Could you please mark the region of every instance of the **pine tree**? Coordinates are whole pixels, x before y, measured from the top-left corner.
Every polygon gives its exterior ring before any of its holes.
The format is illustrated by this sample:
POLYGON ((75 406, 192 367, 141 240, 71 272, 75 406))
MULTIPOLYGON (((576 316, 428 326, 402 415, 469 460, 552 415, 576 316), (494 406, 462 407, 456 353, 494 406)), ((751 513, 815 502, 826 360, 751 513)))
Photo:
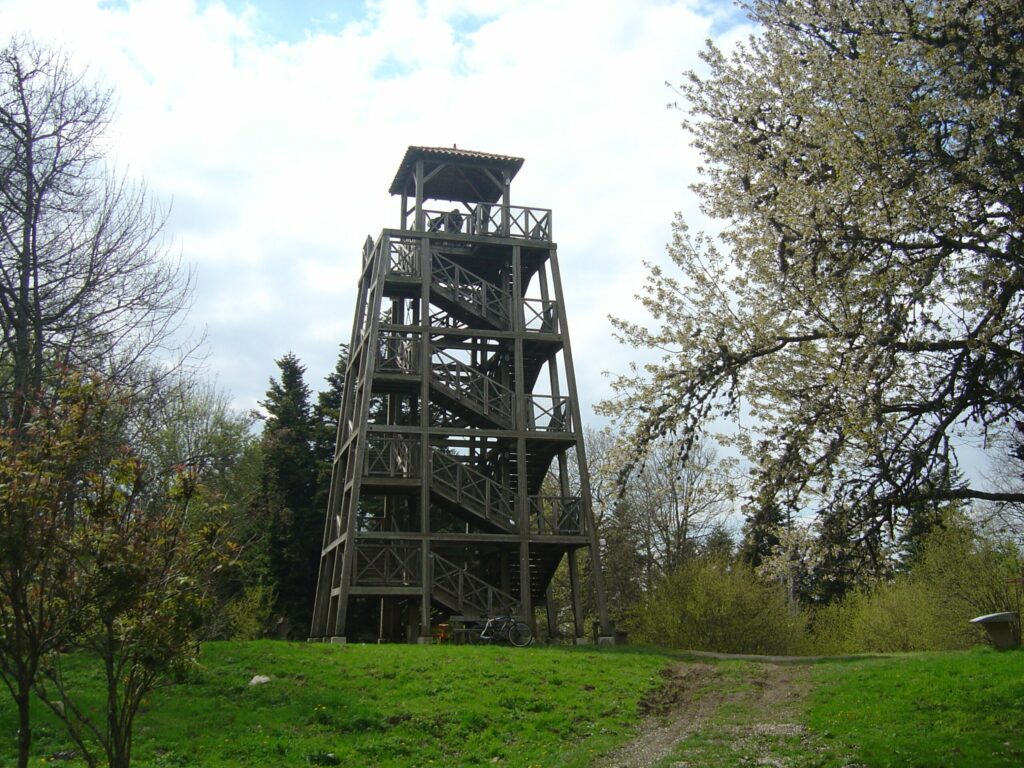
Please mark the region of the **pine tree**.
POLYGON ((314 424, 311 413, 310 390, 303 380, 305 369, 291 352, 276 361, 280 371, 280 380, 271 379, 266 398, 261 404, 268 414, 262 434, 263 452, 262 504, 266 505, 267 518, 270 522, 271 569, 278 585, 278 612, 287 622, 284 633, 298 637, 304 636, 310 622, 320 548, 322 512, 315 504, 317 463, 314 447, 314 424))
POLYGON ((340 409, 344 392, 345 375, 348 362, 348 345, 342 343, 334 370, 326 377, 327 389, 318 393, 316 403, 313 409, 313 449, 317 465, 316 489, 314 495, 314 505, 322 513, 327 506, 340 409))

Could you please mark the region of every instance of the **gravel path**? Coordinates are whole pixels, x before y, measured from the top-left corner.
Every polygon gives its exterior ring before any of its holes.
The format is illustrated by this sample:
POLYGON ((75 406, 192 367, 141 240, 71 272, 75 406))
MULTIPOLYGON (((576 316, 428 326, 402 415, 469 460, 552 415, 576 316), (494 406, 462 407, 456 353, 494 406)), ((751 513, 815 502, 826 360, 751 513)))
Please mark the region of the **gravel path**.
MULTIPOLYGON (((753 668, 745 685, 727 684, 716 665, 700 662, 682 662, 664 671, 665 684, 642 701, 641 710, 646 716, 638 736, 596 763, 598 768, 650 768, 669 756, 681 741, 710 723, 723 703, 740 702, 757 713, 755 720, 738 728, 734 738, 738 740, 772 734, 800 734, 804 727, 795 721, 793 704, 805 696, 809 688, 809 667, 792 663, 798 659, 787 657, 752 657, 745 659, 762 663, 753 668)), ((747 658, 742 657, 707 654, 715 658, 747 658)))

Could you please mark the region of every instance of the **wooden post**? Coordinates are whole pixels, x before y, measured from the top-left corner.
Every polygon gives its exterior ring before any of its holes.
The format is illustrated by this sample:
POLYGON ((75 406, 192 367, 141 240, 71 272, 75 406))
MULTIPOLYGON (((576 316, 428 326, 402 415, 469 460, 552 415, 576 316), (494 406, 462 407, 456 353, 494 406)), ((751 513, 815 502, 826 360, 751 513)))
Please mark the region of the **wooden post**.
MULTIPOLYGON (((582 430, 578 425, 576 445, 581 497, 583 506, 583 525, 589 540, 591 560, 592 580, 601 633, 603 637, 612 637, 612 629, 609 621, 602 577, 600 545, 593 516, 591 491, 582 430)), ((581 425, 579 402, 572 359, 569 331, 561 286, 557 255, 553 246, 550 253, 550 262, 557 303, 560 330, 562 334, 565 351, 564 360, 573 424, 581 425)))
POLYGON ((425 232, 425 225, 423 209, 424 195, 424 161, 421 159, 416 161, 415 168, 415 231, 420 232, 425 232))
MULTIPOLYGON (((429 306, 430 287, 432 279, 432 246, 429 238, 425 237, 419 241, 420 274, 421 278, 419 302, 421 307, 420 320, 420 372, 419 399, 422 406, 419 410, 419 420, 421 481, 419 497, 420 516, 419 525, 421 536, 421 581, 422 589, 420 602, 419 635, 420 639, 431 636, 430 615, 433 571, 431 560, 430 523, 431 464, 432 452, 429 438, 431 409, 426 405, 430 402, 431 353, 429 306)), ((422 205, 417 203, 418 215, 422 221, 422 205)), ((417 163, 418 173, 422 174, 422 160, 417 163)))

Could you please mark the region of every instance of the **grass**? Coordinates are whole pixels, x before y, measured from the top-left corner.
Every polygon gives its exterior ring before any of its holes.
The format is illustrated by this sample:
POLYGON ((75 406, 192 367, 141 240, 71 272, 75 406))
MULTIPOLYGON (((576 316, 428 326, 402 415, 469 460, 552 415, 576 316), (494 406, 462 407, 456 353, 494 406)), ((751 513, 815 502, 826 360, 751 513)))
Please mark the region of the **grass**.
POLYGON ((774 765, 795 768, 839 768, 843 766, 868 766, 872 768, 1009 768, 1024 765, 1024 651, 999 653, 986 648, 964 652, 926 653, 803 662, 785 667, 723 660, 714 664, 716 677, 712 686, 721 699, 702 727, 678 744, 672 754, 657 765, 661 768, 680 765, 713 768, 741 765, 774 765), (774 696, 765 693, 774 684, 774 696))
POLYGON ((914 654, 849 662, 831 662, 815 667, 815 691, 807 715, 808 725, 842 752, 855 752, 863 763, 881 768, 904 766, 1024 766, 1024 651, 999 653, 985 648, 967 652, 914 654))
MULTIPOLYGON (((657 672, 670 661, 664 654, 605 650, 447 646, 333 646, 267 642, 213 643, 204 646, 200 664, 184 682, 156 690, 137 720, 133 766, 205 766, 209 767, 341 765, 405 766, 416 765, 588 766, 596 755, 629 738, 637 724, 636 702, 661 680, 657 672), (270 676, 268 685, 249 686, 249 680, 258 674, 270 676)), ((39 711, 34 764, 45 763, 73 749, 56 721, 39 711)), ((0 700, 0 766, 14 761, 15 720, 9 698, 0 700)), ((83 667, 80 678, 87 689, 98 693, 97 682, 83 667)), ((61 760, 61 765, 76 766, 81 762, 61 760)))
MULTIPOLYGON (((664 681, 660 671, 679 660, 664 652, 639 649, 314 645, 267 642, 206 644, 199 665, 184 681, 156 690, 137 721, 134 765, 225 768, 243 766, 530 766, 581 768, 634 735, 641 723, 636 704, 664 681), (271 676, 267 685, 249 686, 255 674, 271 676)), ((777 765, 795 768, 1013 766, 1024 764, 1024 651, 1002 653, 982 649, 966 652, 912 654, 779 665, 737 660, 702 661, 680 678, 680 695, 654 696, 649 701, 683 701, 685 713, 678 727, 691 730, 659 766, 777 765)), ((78 767, 60 724, 39 710, 33 766, 53 762, 78 767)), ((9 698, 0 698, 0 765, 14 764, 15 718, 9 698)), ((73 659, 82 688, 99 700, 99 680, 85 659, 73 659)))

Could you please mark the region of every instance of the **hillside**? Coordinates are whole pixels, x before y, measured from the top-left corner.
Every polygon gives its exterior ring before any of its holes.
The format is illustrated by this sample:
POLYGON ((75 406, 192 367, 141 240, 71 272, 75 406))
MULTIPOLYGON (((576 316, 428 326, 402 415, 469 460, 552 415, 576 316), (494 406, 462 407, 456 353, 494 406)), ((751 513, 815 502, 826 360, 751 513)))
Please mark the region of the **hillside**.
MULTIPOLYGON (((217 768, 265 765, 586 767, 591 766, 725 766, 745 764, 800 766, 1016 766, 1024 760, 1024 653, 966 652, 781 663, 695 658, 642 649, 505 648, 501 647, 311 645, 268 642, 206 644, 199 665, 185 679, 156 691, 138 719, 134 766, 189 766, 217 768), (249 685, 255 674, 271 678, 266 684, 249 685)), ((34 755, 40 764, 80 765, 56 722, 39 712, 34 755)), ((0 766, 13 762, 14 718, 10 701, 0 700, 0 766)), ((86 688, 98 681, 84 669, 79 677, 86 688)))

